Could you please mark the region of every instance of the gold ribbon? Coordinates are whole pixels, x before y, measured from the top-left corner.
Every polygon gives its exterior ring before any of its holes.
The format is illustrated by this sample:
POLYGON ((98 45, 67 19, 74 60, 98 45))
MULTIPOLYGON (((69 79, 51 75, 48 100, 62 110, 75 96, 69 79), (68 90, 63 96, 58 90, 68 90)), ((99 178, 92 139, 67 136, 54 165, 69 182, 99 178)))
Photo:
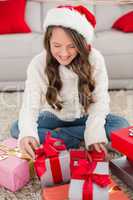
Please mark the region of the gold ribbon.
POLYGON ((14 148, 10 148, 5 145, 1 144, 0 145, 0 151, 2 151, 0 154, 0 160, 2 160, 8 158, 8 156, 15 156, 19 158, 29 160, 27 161, 31 160, 31 159, 28 154, 21 151, 18 147, 14 148))
POLYGON ((117 185, 113 186, 109 189, 110 194, 111 193, 115 193, 113 192, 121 191, 121 188, 117 185))

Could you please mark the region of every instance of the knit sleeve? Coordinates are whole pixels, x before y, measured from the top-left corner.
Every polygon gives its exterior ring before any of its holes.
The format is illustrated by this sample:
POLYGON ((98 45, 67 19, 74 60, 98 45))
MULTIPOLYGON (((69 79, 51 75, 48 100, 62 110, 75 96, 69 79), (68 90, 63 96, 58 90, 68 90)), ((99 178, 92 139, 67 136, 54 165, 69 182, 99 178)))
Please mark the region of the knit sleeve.
POLYGON ((109 109, 109 104, 110 98, 109 100, 108 85, 108 78, 105 63, 103 56, 96 50, 94 50, 94 52, 91 58, 91 62, 94 67, 93 77, 95 81, 95 88, 93 92, 94 103, 91 104, 88 110, 88 118, 86 122, 86 126, 84 135, 86 147, 87 147, 92 144, 97 143, 103 142, 107 143, 108 140, 107 139, 104 126, 106 117, 109 112, 110 108, 109 109))
MULTIPOLYGON (((40 55, 33 58, 33 59, 29 65, 27 72, 27 79, 25 83, 25 90, 24 92, 22 104, 19 115, 19 122, 18 120, 19 131, 20 131, 18 143, 19 143, 20 139, 21 139, 26 136, 32 136, 36 138, 39 141, 38 133, 37 128, 38 124, 37 123, 41 101, 41 97, 42 89, 41 85, 43 81, 42 78, 43 67, 41 62, 40 61, 40 55)), ((43 82, 43 84, 45 88, 45 84, 43 82)))

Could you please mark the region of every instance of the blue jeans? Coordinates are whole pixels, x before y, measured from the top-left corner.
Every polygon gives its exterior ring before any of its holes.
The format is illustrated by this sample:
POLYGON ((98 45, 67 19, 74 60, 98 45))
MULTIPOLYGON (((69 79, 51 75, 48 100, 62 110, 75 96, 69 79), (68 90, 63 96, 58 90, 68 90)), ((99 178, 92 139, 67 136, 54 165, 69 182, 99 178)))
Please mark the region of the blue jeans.
MULTIPOLYGON (((49 112, 41 112, 38 118, 38 133, 40 141, 42 144, 45 138, 45 134, 49 131, 51 132, 53 137, 63 139, 68 149, 69 148, 78 148, 81 141, 85 140, 84 139, 85 122, 86 122, 88 116, 85 116, 78 119, 75 119, 75 121, 69 122, 63 121, 58 118, 53 114, 49 112), (59 130, 57 129, 58 127, 59 129, 59 130), (53 130, 56 129, 58 130, 53 130)), ((126 127, 130 126, 129 125, 128 121, 122 117, 111 114, 108 114, 106 118, 105 128, 106 134, 109 140, 110 140, 110 135, 111 131, 126 127)), ((18 125, 18 121, 16 121, 12 124, 11 129, 11 136, 15 138, 18 138, 19 132, 18 125)))

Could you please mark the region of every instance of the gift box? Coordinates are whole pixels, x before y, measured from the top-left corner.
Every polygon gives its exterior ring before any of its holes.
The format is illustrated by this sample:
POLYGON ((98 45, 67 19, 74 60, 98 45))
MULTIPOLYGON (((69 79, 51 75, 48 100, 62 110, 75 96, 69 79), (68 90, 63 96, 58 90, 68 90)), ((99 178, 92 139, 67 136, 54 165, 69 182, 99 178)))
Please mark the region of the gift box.
POLYGON ((132 167, 133 167, 133 159, 131 159, 127 157, 127 161, 129 162, 132 167))
POLYGON ((132 130, 133 127, 129 127, 127 128, 123 128, 116 131, 112 131, 111 134, 112 147, 119 151, 120 152, 128 157, 132 160, 133 160, 133 155, 132 151, 133 147, 133 137, 130 130, 132 130))
POLYGON ((42 187, 47 186, 52 186, 50 185, 58 184, 64 182, 68 182, 70 179, 70 170, 67 170, 71 167, 69 167, 70 159, 69 152, 67 151, 63 141, 59 139, 51 137, 51 133, 48 133, 46 136, 44 144, 35 150, 36 158, 35 163, 34 161, 35 170, 41 182, 41 185, 42 187))
POLYGON ((45 186, 62 183, 68 182, 70 179, 70 165, 69 167, 70 159, 69 152, 67 151, 61 151, 59 157, 55 157, 48 159, 45 160, 45 164, 46 170, 44 174, 40 177, 41 183, 41 184, 43 187, 45 186))
POLYGON ((109 173, 109 169, 108 162, 97 162, 95 161, 91 162, 82 159, 82 160, 77 161, 74 165, 72 173, 72 177, 70 182, 69 195, 69 200, 104 200, 108 200, 109 198, 108 186, 110 182, 109 173))
MULTIPOLYGON (((36 152, 36 159, 34 164, 36 172, 39 178, 40 178, 41 184, 42 187, 47 186, 51 186, 55 184, 65 183, 69 181, 70 181, 71 173, 71 169, 75 160, 83 159, 87 158, 87 152, 84 150, 73 150, 67 151, 64 143, 65 142, 60 139, 51 137, 51 133, 48 133, 46 136, 44 144, 37 149, 36 148, 35 154, 36 152)), ((99 161, 101 158, 101 153, 97 153, 97 157, 96 157, 95 152, 93 152, 90 154, 93 159, 96 159, 94 158, 95 156, 99 161)))
MULTIPOLYGON (((17 140, 13 138, 10 138, 6 140, 1 144, 0 145, 0 185, 8 189, 13 192, 14 192, 20 189, 29 182, 30 178, 30 174, 29 165, 28 161, 20 158, 18 157, 21 157, 20 151, 19 153, 16 147, 17 143, 17 140)), ((30 165, 33 166, 33 164, 34 163, 30 162, 30 165)))

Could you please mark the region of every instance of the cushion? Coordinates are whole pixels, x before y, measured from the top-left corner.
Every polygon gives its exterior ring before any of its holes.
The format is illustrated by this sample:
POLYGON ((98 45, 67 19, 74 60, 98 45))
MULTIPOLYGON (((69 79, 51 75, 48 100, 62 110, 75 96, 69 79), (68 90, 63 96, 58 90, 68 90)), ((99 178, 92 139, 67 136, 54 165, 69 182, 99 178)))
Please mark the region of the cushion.
POLYGON ((32 32, 26 23, 24 18, 25 14, 25 0, 9 0, 5 1, 0 1, 0 34, 18 33, 25 33, 32 32))
POLYGON ((43 20, 42 16, 41 7, 41 3, 37 2, 32 1, 34 0, 30 1, 28 0, 26 4, 25 17, 27 23, 30 27, 30 29, 34 32, 42 33, 43 32, 42 25, 43 20))
POLYGON ((131 11, 127 13, 122 16, 115 21, 112 27, 113 28, 120 30, 122 30, 124 32, 133 32, 133 11, 131 11))

